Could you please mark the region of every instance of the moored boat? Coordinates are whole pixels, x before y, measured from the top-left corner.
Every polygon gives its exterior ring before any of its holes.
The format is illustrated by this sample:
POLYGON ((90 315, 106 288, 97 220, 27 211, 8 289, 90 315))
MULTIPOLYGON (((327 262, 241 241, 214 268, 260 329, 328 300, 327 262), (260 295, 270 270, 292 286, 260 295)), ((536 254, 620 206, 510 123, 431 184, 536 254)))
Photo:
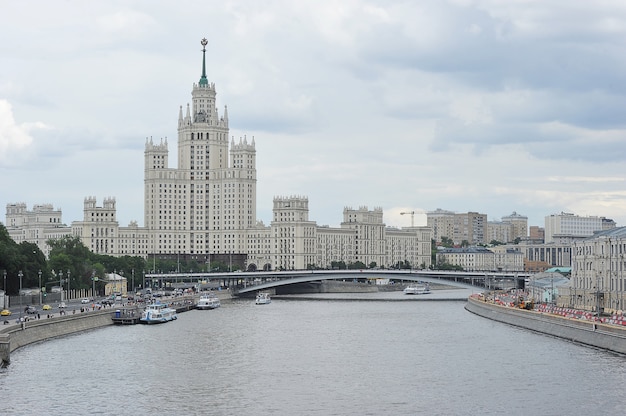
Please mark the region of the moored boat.
POLYGON ((263 292, 259 292, 256 297, 255 304, 260 305, 267 304, 271 303, 271 298, 269 294, 270 293, 263 292))
POLYGON ((220 298, 214 293, 205 294, 201 295, 198 301, 196 308, 202 310, 211 309, 215 309, 221 306, 220 298))
POLYGON ((171 321, 177 319, 176 310, 170 307, 164 303, 157 302, 146 306, 139 321, 146 324, 161 323, 171 321))

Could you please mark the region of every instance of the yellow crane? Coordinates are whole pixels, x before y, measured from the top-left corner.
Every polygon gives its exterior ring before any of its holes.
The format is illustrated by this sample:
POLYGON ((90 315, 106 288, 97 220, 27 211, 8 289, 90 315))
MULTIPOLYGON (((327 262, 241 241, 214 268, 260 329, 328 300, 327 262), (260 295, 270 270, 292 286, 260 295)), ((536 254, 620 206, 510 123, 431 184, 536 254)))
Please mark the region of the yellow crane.
POLYGON ((415 211, 412 211, 408 212, 401 212, 400 215, 411 215, 411 227, 414 227, 414 217, 415 211))

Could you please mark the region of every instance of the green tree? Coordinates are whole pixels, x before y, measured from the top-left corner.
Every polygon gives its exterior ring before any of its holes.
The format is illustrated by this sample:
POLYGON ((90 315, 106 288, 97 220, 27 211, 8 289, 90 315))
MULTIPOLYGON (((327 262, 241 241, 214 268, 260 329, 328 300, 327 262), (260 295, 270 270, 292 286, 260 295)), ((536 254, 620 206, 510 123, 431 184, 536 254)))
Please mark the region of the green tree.
POLYGON ((450 248, 454 247, 454 243, 452 239, 444 236, 444 237, 441 238, 441 244, 443 247, 450 248))

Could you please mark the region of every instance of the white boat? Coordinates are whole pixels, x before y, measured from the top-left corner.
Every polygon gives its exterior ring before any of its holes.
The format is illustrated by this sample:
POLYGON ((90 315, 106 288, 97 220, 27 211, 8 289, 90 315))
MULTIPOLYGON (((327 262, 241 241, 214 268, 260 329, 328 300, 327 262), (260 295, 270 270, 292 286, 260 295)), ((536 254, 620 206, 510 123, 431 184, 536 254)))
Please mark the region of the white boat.
POLYGON ((202 310, 211 309, 215 309, 221 306, 220 299, 213 292, 208 294, 203 294, 198 301, 196 308, 202 310))
POLYGON ((170 307, 164 303, 157 302, 152 304, 147 305, 142 313, 140 320, 141 323, 149 324, 158 323, 162 323, 170 321, 177 319, 176 310, 170 307))
POLYGON ((271 299, 269 293, 261 292, 259 293, 258 293, 256 297, 255 304, 260 305, 267 304, 271 303, 271 299))
POLYGON ((430 293, 430 289, 428 285, 427 284, 425 285, 420 284, 416 285, 410 285, 408 286, 403 290, 404 294, 411 295, 428 294, 430 293))

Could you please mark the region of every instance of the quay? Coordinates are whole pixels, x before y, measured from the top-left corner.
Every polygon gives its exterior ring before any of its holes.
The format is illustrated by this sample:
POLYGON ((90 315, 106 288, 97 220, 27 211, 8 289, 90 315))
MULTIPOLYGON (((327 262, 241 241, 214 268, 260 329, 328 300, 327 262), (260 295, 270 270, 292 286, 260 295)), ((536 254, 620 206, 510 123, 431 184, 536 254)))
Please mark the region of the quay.
MULTIPOLYGON (((91 309, 81 312, 54 315, 17 323, 13 321, 9 324, 0 327, 0 368, 10 364, 10 353, 21 347, 34 343, 71 334, 78 333, 113 325, 125 325, 138 323, 143 307, 136 305, 130 305, 110 308, 91 309)), ((166 299, 179 313, 195 309, 199 295, 174 299, 166 299)), ((225 291, 218 294, 222 300, 231 298, 230 292, 225 291)))
MULTIPOLYGON (((139 324, 143 308, 144 307, 135 304, 134 305, 118 307, 113 312, 111 318, 114 325, 130 325, 139 324)), ((196 308, 198 298, 196 296, 192 298, 188 298, 178 301, 167 302, 171 307, 175 309, 177 314, 189 311, 196 308)))
POLYGON ((547 313, 541 311, 521 309, 487 301, 487 298, 474 295, 468 298, 465 309, 470 312, 482 317, 548 335, 585 345, 626 355, 626 327, 622 326, 612 325, 598 321, 588 321, 547 313))

